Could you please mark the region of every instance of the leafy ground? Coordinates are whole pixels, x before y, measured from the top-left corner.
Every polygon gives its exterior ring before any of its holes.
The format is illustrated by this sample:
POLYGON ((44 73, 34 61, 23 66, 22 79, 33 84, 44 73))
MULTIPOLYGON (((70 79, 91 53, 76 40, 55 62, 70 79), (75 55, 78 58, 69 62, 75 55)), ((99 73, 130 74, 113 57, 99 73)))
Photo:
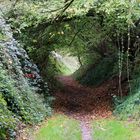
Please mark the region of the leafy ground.
POLYGON ((92 128, 91 124, 91 120, 93 120, 101 118, 108 118, 112 116, 112 90, 113 87, 114 92, 117 87, 118 86, 114 84, 116 79, 116 78, 113 79, 105 82, 103 85, 96 88, 91 88, 83 86, 74 80, 72 77, 68 76, 60 76, 62 77, 57 77, 57 80, 62 84, 62 88, 54 94, 56 99, 54 103, 54 107, 56 112, 60 114, 64 114, 81 122, 80 123, 80 124, 82 132, 82 136, 83 140, 92 140, 91 133, 92 128))
MULTIPOLYGON (((99 117, 106 118, 112 115, 113 106, 112 97, 113 95, 117 94, 117 87, 118 89, 117 82, 117 78, 115 77, 106 82, 99 86, 95 88, 91 88, 84 86, 83 86, 74 80, 72 77, 68 76, 60 76, 62 77, 57 77, 57 80, 62 84, 62 88, 56 92, 54 96, 55 96, 56 99, 54 103, 54 107, 56 112, 61 112, 65 114, 72 115, 72 116, 77 118, 79 116, 85 116, 93 118, 97 118, 99 117)), ((127 88, 124 88, 124 93, 128 92, 127 91, 127 88)))
POLYGON ((104 84, 96 88, 88 88, 83 86, 79 84, 69 76, 64 76, 56 78, 62 83, 62 87, 59 92, 58 90, 55 94, 56 99, 54 105, 55 112, 60 115, 55 115, 45 123, 40 128, 35 135, 35 140, 94 140, 139 140, 140 136, 139 132, 140 128, 135 124, 137 123, 130 120, 125 122, 124 121, 120 121, 113 117, 112 112, 113 108, 112 107, 112 97, 110 93, 113 93, 112 90, 116 93, 115 91, 116 87, 115 82, 116 78, 105 82, 104 84))

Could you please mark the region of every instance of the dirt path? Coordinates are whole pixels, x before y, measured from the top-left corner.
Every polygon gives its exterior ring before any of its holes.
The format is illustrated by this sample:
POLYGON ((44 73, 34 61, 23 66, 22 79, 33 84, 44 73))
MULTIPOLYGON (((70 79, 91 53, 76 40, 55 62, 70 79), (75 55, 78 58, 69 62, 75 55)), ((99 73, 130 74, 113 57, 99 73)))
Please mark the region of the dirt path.
MULTIPOLYGON (((79 121, 80 121, 81 130, 82 134, 82 140, 94 140, 91 133, 91 123, 94 119, 107 118, 112 117, 112 109, 113 111, 112 104, 112 94, 117 94, 118 92, 118 79, 116 78, 111 79, 107 81, 98 87, 94 88, 92 88, 86 87, 81 85, 71 77, 67 76, 60 76, 62 77, 57 77, 57 79, 61 84, 62 85, 61 89, 57 90, 54 95, 56 99, 54 102, 53 106, 56 114, 63 114, 70 118, 73 118, 79 121)), ((24 132, 23 131, 23 135, 22 132, 19 140, 28 140, 30 139, 28 135, 26 136, 24 132)), ((123 89, 123 93, 127 93, 127 89, 123 89)), ((37 127, 38 130, 41 127, 37 127)))
POLYGON ((92 137, 92 136, 91 133, 92 135, 91 131, 91 127, 89 123, 81 121, 81 126, 82 136, 83 140, 93 140, 92 137))
POLYGON ((117 84, 114 80, 107 82, 101 86, 100 86, 96 88, 92 88, 86 87, 81 85, 70 77, 66 76, 62 76, 64 77, 59 77, 57 78, 59 81, 63 86, 60 90, 56 92, 54 96, 55 96, 56 99, 54 103, 54 107, 56 112, 61 112, 68 115, 72 116, 75 118, 77 118, 83 120, 83 118, 89 119, 93 118, 92 119, 100 117, 104 118, 109 117, 112 113, 112 90, 116 89, 117 88, 117 84))
POLYGON ((54 103, 54 107, 56 112, 59 113, 61 113, 78 120, 81 122, 81 128, 83 139, 84 140, 92 140, 90 131, 91 131, 90 121, 94 119, 105 118, 112 116, 112 94, 113 92, 117 93, 117 79, 115 78, 111 80, 107 81, 99 87, 93 88, 86 87, 81 85, 77 82, 71 77, 67 76, 63 76, 61 77, 57 77, 57 80, 61 83, 63 87, 58 91, 55 93, 55 97, 56 99, 54 103))

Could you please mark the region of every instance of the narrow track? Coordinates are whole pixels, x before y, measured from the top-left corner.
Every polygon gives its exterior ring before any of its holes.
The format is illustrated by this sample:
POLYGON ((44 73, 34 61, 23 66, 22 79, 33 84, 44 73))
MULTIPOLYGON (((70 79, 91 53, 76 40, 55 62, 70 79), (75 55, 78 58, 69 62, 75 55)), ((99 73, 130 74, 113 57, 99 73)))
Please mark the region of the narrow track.
POLYGON ((112 116, 112 95, 113 91, 116 95, 117 91, 117 79, 115 78, 111 80, 107 81, 100 86, 95 88, 91 88, 87 87, 81 85, 71 77, 69 76, 60 76, 62 77, 57 77, 57 80, 62 84, 62 88, 56 92, 54 96, 55 96, 56 99, 53 106, 54 106, 55 111, 58 113, 64 114, 75 119, 80 121, 81 123, 81 129, 83 140, 92 140, 91 133, 91 125, 90 127, 91 120, 96 119, 103 118, 107 118, 112 116))

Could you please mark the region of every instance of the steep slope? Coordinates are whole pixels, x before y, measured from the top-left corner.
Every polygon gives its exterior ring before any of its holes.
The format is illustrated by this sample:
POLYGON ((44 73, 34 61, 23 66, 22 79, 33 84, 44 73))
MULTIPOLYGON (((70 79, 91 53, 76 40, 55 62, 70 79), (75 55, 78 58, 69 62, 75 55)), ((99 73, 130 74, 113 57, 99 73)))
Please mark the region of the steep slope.
POLYGON ((42 79, 39 74, 39 71, 37 67, 34 63, 32 63, 25 50, 21 48, 20 44, 16 41, 13 37, 12 31, 9 25, 7 25, 5 20, 2 16, 2 14, 0 14, 0 67, 0 104, 2 107, 0 110, 0 119, 0 125, 0 136, 1 140, 5 140, 7 136, 7 139, 10 138, 17 136, 16 135, 15 131, 14 133, 16 127, 20 121, 24 121, 26 123, 30 123, 30 124, 39 122, 43 120, 47 115, 50 111, 49 105, 47 101, 47 98, 45 100, 44 95, 47 97, 48 95, 48 89, 47 84, 44 84, 42 79), (36 93, 41 93, 39 94, 36 93))
POLYGON ((129 95, 124 102, 121 103, 123 104, 118 105, 114 112, 120 115, 122 119, 130 118, 131 119, 138 119, 139 121, 140 114, 139 116, 140 112, 140 66, 139 61, 140 63, 140 57, 139 54, 136 58, 135 62, 135 67, 133 72, 132 77, 130 81, 130 86, 131 86, 130 88, 129 95))

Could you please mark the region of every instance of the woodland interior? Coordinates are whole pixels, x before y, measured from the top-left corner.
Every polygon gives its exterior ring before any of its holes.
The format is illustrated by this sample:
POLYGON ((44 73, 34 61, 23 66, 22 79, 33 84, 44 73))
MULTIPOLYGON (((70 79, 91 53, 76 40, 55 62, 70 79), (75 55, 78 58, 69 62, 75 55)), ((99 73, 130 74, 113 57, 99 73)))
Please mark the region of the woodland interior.
POLYGON ((0 140, 140 140, 140 47, 140 0, 0 0, 0 140))

